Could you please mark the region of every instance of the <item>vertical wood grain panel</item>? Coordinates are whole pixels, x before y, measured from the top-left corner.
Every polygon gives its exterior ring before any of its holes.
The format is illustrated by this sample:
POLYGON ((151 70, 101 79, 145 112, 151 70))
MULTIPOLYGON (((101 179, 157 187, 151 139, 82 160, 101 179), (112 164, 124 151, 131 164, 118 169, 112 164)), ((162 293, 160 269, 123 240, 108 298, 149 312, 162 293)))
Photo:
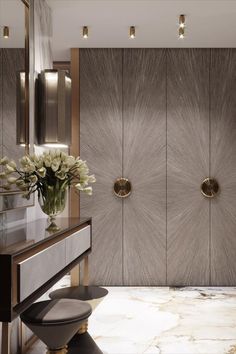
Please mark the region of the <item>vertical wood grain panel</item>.
POLYGON ((211 254, 211 279, 213 285, 219 285, 236 286, 236 264, 235 260, 236 240, 236 49, 213 49, 211 52, 211 73, 210 77, 211 89, 211 107, 210 111, 211 123, 211 175, 218 180, 220 187, 220 194, 211 201, 211 239, 212 243, 211 254))
POLYGON ((123 176, 129 178, 132 184, 132 195, 124 200, 123 218, 124 256, 124 285, 166 285, 166 279, 166 51, 157 49, 125 49, 123 65, 123 176))
POLYGON ((122 60, 122 50, 116 49, 80 49, 80 146, 81 158, 86 160, 92 173, 96 175, 97 182, 93 185, 93 193, 92 198, 81 193, 81 216, 90 215, 93 219, 93 254, 90 260, 90 283, 100 285, 122 285, 122 203, 114 197, 113 190, 113 184, 115 179, 122 174, 122 60))
POLYGON ((17 161, 25 152, 25 148, 16 144, 16 83, 17 71, 24 70, 25 64, 25 53, 24 49, 8 49, 4 48, 2 51, 3 66, 2 77, 3 81, 2 102, 2 108, 3 130, 4 133, 2 141, 3 145, 3 154, 17 161))
POLYGON ((209 201, 203 197, 200 191, 200 186, 203 179, 209 175, 209 69, 210 51, 199 49, 168 50, 167 61, 167 285, 209 285, 209 201))

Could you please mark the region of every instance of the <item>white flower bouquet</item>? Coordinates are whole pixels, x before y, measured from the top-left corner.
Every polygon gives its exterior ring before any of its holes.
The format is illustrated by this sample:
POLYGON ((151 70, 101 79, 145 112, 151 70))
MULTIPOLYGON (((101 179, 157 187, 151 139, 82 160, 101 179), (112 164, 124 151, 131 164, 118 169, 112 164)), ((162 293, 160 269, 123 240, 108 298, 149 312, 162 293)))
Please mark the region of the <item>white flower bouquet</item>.
POLYGON ((89 170, 86 161, 81 160, 79 157, 70 156, 64 152, 56 151, 48 151, 50 152, 45 152, 41 155, 27 155, 22 157, 19 161, 21 166, 18 168, 14 160, 10 160, 6 157, 0 160, 0 164, 3 168, 3 172, 0 173, 0 178, 6 182, 0 187, 5 190, 11 190, 12 186, 17 186, 22 192, 23 197, 29 199, 31 194, 37 192, 40 205, 44 213, 50 216, 51 220, 58 214, 64 210, 66 198, 66 193, 69 186, 73 187, 78 191, 82 191, 90 195, 92 194, 92 187, 88 185, 96 181, 94 175, 89 175, 89 170))

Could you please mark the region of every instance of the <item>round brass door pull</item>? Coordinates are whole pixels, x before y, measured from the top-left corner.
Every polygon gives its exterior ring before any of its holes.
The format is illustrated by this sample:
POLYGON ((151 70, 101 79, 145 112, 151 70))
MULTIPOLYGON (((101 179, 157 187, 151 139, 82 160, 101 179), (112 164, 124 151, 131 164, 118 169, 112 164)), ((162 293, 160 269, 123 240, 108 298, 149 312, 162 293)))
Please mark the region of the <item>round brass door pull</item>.
POLYGON ((204 196, 208 198, 212 198, 216 196, 218 194, 219 190, 219 185, 216 179, 207 177, 202 183, 201 186, 201 192, 204 196))
POLYGON ((121 177, 116 180, 114 184, 114 193, 117 197, 121 198, 125 198, 129 196, 131 193, 132 188, 131 183, 127 178, 125 178, 121 177))

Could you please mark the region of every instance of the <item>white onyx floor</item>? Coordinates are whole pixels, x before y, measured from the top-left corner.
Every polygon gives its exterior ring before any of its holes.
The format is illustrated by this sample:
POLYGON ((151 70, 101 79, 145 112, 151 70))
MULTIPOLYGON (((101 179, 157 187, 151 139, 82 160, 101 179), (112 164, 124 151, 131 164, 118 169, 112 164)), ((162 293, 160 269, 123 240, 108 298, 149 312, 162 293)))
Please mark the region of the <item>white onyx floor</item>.
MULTIPOLYGON (((110 287, 108 295, 92 314, 89 321, 89 332, 104 354, 232 354, 236 354, 236 288, 179 288, 157 287, 110 287)), ((44 345, 38 341, 29 353, 44 354, 44 345)))

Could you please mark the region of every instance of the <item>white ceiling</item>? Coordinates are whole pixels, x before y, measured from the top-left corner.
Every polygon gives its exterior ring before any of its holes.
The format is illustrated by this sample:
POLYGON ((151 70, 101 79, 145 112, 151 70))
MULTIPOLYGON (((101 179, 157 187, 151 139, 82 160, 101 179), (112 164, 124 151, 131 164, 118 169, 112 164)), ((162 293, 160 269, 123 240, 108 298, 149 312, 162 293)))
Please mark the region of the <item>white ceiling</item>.
POLYGON ((176 48, 189 47, 236 47, 236 0, 230 0, 120 0, 47 0, 48 3, 52 10, 53 22, 53 48, 54 60, 69 60, 70 55, 69 49, 73 47, 172 47, 176 48), (183 41, 178 39, 178 17, 181 13, 186 14, 186 37, 183 41), (129 25, 136 25, 136 37, 133 41, 128 38, 129 25), (81 27, 86 24, 89 28, 89 38, 85 41, 81 36, 81 27))
POLYGON ((21 1, 17 0, 0 0, 0 48, 21 48, 25 46, 25 19, 24 10, 25 6, 21 1), (3 38, 3 26, 9 26, 10 35, 8 39, 3 38))

